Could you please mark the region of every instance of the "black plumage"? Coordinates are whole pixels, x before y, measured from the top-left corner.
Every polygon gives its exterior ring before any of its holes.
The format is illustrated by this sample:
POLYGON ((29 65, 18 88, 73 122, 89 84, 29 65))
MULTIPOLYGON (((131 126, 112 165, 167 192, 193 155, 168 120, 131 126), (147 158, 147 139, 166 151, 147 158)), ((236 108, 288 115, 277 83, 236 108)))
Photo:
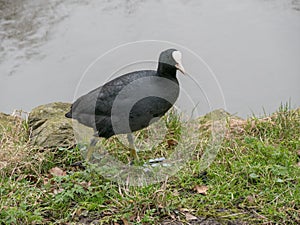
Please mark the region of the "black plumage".
POLYGON ((66 117, 76 119, 80 123, 93 128, 95 132, 95 136, 108 138, 116 134, 126 133, 130 133, 144 128, 164 115, 173 105, 177 99, 179 94, 179 84, 176 75, 177 70, 184 72, 181 62, 181 53, 175 49, 170 49, 163 51, 160 55, 157 70, 144 70, 131 72, 116 78, 80 97, 72 104, 71 109, 66 115, 66 117))

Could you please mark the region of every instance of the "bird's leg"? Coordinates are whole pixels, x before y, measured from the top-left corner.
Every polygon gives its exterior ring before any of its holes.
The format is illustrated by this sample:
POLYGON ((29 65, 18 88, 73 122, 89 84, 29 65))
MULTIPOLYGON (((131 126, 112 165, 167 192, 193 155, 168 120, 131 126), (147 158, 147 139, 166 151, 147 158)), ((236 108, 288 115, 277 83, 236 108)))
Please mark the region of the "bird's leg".
POLYGON ((98 138, 92 138, 90 142, 90 144, 87 151, 86 157, 86 161, 89 161, 92 155, 95 150, 95 147, 98 141, 98 138))
MULTIPOLYGON (((96 138, 92 138, 90 142, 90 144, 87 150, 86 159, 87 163, 89 161, 92 155, 95 150, 95 147, 98 141, 98 139, 96 138)), ((77 161, 79 162, 72 163, 71 166, 77 166, 81 167, 85 169, 85 166, 83 165, 84 161, 77 161)))
POLYGON ((132 134, 127 134, 127 138, 129 143, 130 153, 130 154, 133 159, 134 160, 138 160, 138 157, 136 149, 134 145, 133 137, 132 134))

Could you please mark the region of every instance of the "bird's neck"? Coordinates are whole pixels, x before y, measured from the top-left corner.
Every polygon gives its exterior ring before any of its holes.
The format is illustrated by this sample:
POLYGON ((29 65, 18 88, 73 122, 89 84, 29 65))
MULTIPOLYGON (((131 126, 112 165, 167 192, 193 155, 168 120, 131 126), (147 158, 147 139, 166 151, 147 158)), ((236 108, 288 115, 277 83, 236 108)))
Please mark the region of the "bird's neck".
POLYGON ((176 67, 172 66, 171 65, 160 62, 159 61, 157 72, 159 75, 159 76, 176 78, 176 74, 177 70, 176 67))

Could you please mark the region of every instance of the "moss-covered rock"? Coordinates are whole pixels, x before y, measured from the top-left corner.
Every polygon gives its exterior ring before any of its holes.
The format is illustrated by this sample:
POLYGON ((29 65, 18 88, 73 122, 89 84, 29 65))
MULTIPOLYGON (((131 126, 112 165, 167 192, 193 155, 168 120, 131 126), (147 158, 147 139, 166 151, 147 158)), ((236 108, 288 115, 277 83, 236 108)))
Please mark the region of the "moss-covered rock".
POLYGON ((65 113, 69 111, 71 104, 67 103, 57 102, 39 106, 33 109, 30 113, 28 118, 29 126, 31 130, 30 140, 32 144, 43 147, 50 148, 55 148, 64 147, 66 148, 74 146, 75 142, 73 130, 72 125, 72 120, 65 118, 65 113))

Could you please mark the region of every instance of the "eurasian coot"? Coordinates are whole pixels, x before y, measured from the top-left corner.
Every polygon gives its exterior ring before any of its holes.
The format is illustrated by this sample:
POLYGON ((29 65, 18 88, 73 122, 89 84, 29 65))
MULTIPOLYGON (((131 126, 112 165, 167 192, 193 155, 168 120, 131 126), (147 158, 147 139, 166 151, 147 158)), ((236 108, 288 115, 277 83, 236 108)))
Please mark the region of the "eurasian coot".
MULTIPOLYGON (((181 60, 182 53, 175 49, 169 49, 162 52, 159 57, 158 66, 157 70, 144 70, 131 72, 116 78, 80 97, 72 104, 71 109, 65 116, 68 118, 76 119, 78 122, 94 129, 96 137, 103 137, 107 139, 116 134, 126 134, 131 148, 131 156, 136 159, 137 155, 133 143, 132 132, 145 128, 163 116, 173 105, 177 99, 179 94, 179 84, 176 75, 177 70, 185 73, 181 60)), ((88 150, 87 157, 88 161, 93 150, 88 150)), ((95 145, 96 141, 92 139, 91 146, 95 145)))

